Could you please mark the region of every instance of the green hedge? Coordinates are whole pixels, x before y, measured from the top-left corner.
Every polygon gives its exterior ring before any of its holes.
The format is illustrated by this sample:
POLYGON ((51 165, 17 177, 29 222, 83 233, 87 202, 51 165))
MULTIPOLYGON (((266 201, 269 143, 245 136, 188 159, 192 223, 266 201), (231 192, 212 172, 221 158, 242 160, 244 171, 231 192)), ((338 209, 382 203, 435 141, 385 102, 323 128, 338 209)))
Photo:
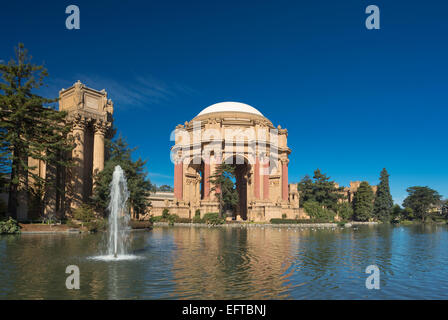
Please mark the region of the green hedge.
POLYGON ((225 223, 225 219, 221 217, 220 217, 218 213, 206 213, 205 215, 204 213, 203 219, 202 217, 203 222, 208 224, 215 225, 223 224, 225 223))
POLYGON ((192 219, 186 218, 182 218, 174 214, 173 215, 166 212, 161 216, 151 217, 150 221, 155 222, 168 222, 171 226, 175 223, 204 223, 212 225, 217 225, 225 223, 225 218, 220 217, 218 213, 206 213, 201 219, 199 210, 192 219))
POLYGON ((182 218, 177 215, 173 214, 174 215, 168 214, 164 214, 166 215, 151 217, 150 220, 152 222, 167 222, 171 225, 175 223, 190 223, 192 222, 191 219, 187 218, 182 218))

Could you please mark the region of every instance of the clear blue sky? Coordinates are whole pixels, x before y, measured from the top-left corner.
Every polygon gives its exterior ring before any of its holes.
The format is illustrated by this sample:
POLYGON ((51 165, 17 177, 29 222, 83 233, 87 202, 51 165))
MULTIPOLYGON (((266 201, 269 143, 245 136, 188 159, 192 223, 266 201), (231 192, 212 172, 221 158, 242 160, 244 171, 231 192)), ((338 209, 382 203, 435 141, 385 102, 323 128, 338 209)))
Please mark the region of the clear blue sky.
POLYGON ((170 133, 177 124, 191 119, 205 107, 220 101, 240 101, 256 107, 276 125, 288 128, 291 150, 290 181, 295 183, 318 167, 342 185, 348 185, 351 180, 364 180, 377 184, 380 170, 385 166, 391 175, 390 182, 394 200, 400 203, 406 195, 405 188, 415 185, 428 185, 448 197, 447 141, 448 55, 448 3, 444 1, 361 1, 177 1, 154 1, 11 1, 0 4, 0 59, 9 60, 18 41, 23 42, 38 63, 44 62, 49 71, 48 88, 42 91, 45 95, 57 96, 59 89, 68 87, 78 79, 96 89, 106 89, 115 104, 115 125, 133 146, 139 147, 136 155, 148 160, 147 169, 151 180, 158 184, 172 184, 173 168, 170 158, 170 133), (368 31, 365 27, 365 8, 372 3, 381 9, 381 30, 368 31), (81 30, 65 29, 65 7, 71 4, 79 5, 81 13, 81 30))

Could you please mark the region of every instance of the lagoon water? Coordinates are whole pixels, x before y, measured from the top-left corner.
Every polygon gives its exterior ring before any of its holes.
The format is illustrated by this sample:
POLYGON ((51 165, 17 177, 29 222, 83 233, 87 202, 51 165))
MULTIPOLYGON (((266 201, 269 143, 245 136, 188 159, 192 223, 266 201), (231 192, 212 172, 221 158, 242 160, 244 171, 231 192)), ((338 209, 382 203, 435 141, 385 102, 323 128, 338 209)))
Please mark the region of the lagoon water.
POLYGON ((0 299, 355 299, 448 299, 448 229, 446 225, 380 226, 328 229, 301 229, 258 228, 156 227, 150 231, 132 232, 130 252, 137 258, 112 262, 93 258, 106 248, 106 234, 46 235, 34 235, 0 236, 0 299), (64 283, 69 275, 64 271, 68 265, 77 265, 80 270, 80 290, 67 290, 64 283), (366 267, 373 264, 380 268, 380 290, 366 290, 366 267))

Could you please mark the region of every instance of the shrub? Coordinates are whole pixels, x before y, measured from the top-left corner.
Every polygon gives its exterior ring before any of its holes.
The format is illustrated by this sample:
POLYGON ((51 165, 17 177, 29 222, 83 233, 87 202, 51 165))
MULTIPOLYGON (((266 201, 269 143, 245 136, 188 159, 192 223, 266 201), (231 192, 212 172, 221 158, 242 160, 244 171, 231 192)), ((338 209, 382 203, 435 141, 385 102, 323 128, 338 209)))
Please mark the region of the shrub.
POLYGON ((88 231, 90 232, 105 231, 107 228, 107 221, 104 219, 97 219, 99 220, 94 220, 87 222, 84 224, 88 231))
POLYGON ((347 221, 352 220, 353 216, 353 209, 350 203, 346 202, 342 202, 344 203, 338 203, 336 206, 336 211, 341 219, 344 221, 347 221))
POLYGON ((163 209, 162 215, 162 219, 167 220, 165 219, 169 219, 168 218, 170 214, 169 215, 169 210, 165 208, 166 209, 163 209))
POLYGON ((195 215, 192 222, 195 223, 204 223, 203 219, 199 216, 197 216, 195 215))
POLYGON ((191 219, 189 218, 183 218, 177 217, 176 221, 174 222, 179 223, 191 223, 191 219))
POLYGON ((0 221, 0 234, 11 234, 20 233, 20 227, 17 222, 17 221, 9 217, 9 219, 4 221, 0 221))
POLYGON ((331 210, 325 208, 320 204, 318 202, 312 201, 306 201, 303 206, 306 212, 310 217, 311 219, 318 220, 323 222, 327 222, 335 220, 334 219, 335 213, 331 210))
POLYGON ((167 219, 170 226, 174 225, 174 221, 175 223, 176 221, 179 217, 177 215, 173 214, 174 215, 168 215, 167 219))
POLYGON ((202 223, 204 222, 202 218, 200 216, 200 211, 198 208, 195 212, 195 214, 192 220, 193 223, 202 223))
POLYGON ((161 222, 163 218, 162 216, 151 216, 150 221, 153 222, 161 222))
POLYGON ((287 215, 285 213, 283 214, 282 215, 282 219, 286 219, 287 215))
POLYGON ((149 220, 149 221, 153 223, 158 222, 167 222, 170 224, 168 225, 173 225, 175 223, 191 223, 191 219, 187 218, 182 218, 175 214, 171 215, 172 214, 169 214, 167 209, 164 209, 164 210, 161 216, 151 216, 149 220))
POLYGON ((218 213, 206 213, 203 217, 202 221, 208 224, 215 225, 224 224, 225 222, 225 220, 221 217, 220 217, 218 213))
POLYGON ((96 219, 96 217, 95 213, 91 207, 87 205, 81 205, 80 207, 74 210, 73 215, 74 219, 75 219, 82 222, 88 222, 92 221, 96 219))

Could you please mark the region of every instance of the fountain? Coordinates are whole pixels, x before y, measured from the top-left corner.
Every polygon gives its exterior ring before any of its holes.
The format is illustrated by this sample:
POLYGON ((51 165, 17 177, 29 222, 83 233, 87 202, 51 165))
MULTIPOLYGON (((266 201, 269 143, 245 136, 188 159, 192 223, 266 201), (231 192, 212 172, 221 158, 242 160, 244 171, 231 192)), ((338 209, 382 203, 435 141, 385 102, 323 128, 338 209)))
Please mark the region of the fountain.
POLYGON ((109 227, 109 231, 108 254, 116 258, 120 255, 126 255, 126 246, 127 244, 129 216, 126 212, 126 206, 129 195, 126 179, 123 171, 121 167, 118 165, 114 168, 113 177, 110 187, 110 200, 108 208, 109 214, 109 218, 108 223, 109 227))
POLYGON ((110 200, 108 208, 109 213, 108 226, 108 238, 107 255, 96 257, 93 259, 110 261, 111 260, 123 260, 136 259, 137 256, 127 254, 127 248, 130 228, 129 225, 130 216, 127 212, 127 202, 129 195, 126 178, 122 169, 118 164, 114 169, 113 176, 110 186, 110 200))

